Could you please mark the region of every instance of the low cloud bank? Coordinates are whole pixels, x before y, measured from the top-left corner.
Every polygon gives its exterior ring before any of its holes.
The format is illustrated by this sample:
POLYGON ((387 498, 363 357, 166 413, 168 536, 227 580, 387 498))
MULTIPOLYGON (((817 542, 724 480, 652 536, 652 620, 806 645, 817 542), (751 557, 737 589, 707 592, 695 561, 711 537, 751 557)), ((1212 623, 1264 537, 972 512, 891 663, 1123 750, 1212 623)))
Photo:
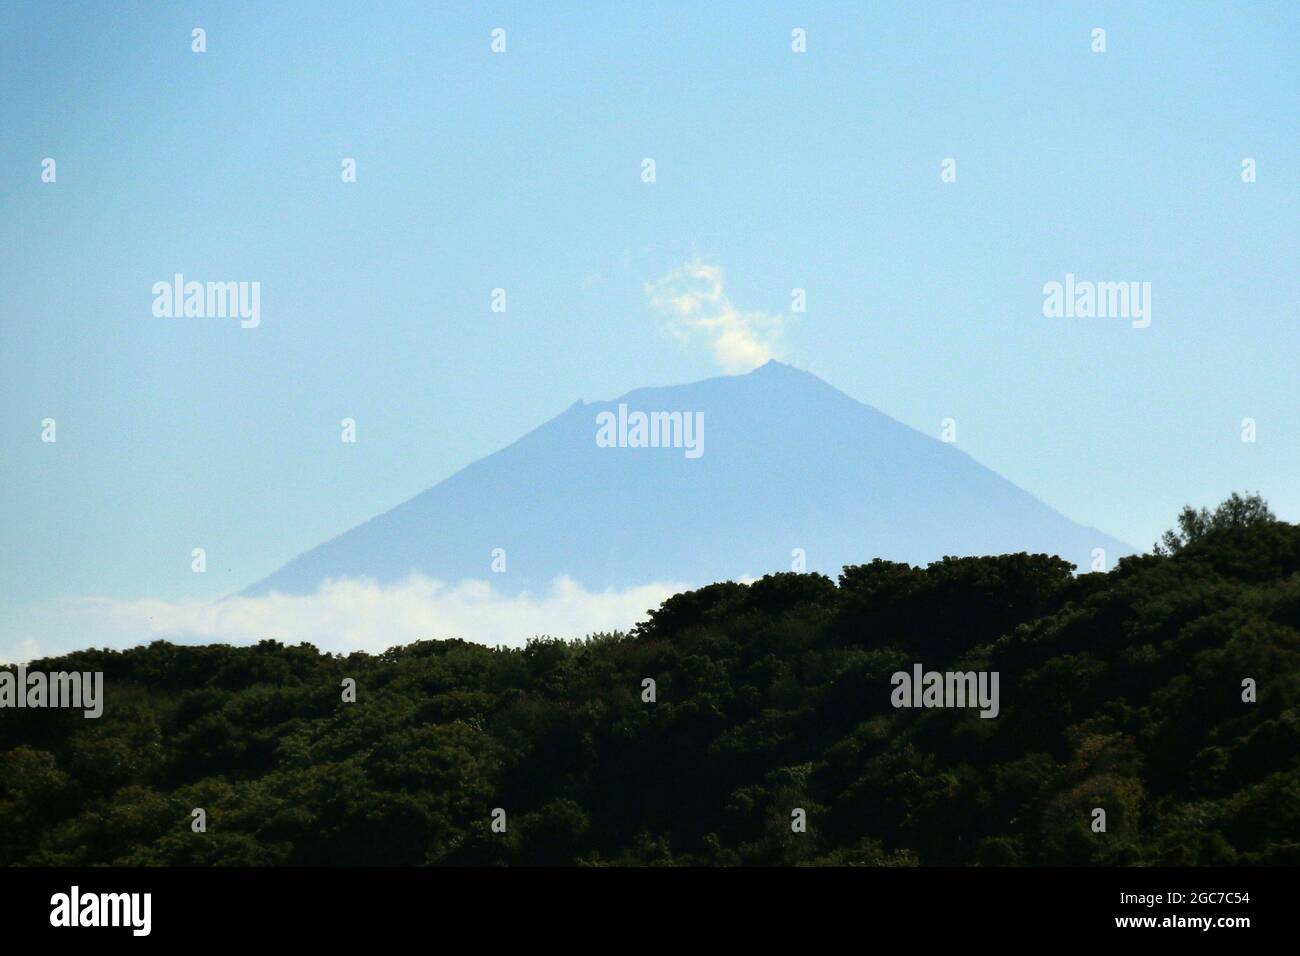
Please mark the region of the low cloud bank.
POLYGON ((625 629, 642 620, 667 597, 687 587, 679 583, 654 583, 616 591, 590 592, 569 578, 557 578, 546 593, 507 596, 493 590, 489 581, 469 580, 453 585, 414 574, 396 585, 380 585, 369 579, 326 580, 315 594, 236 597, 217 602, 203 601, 125 600, 97 597, 72 599, 39 609, 28 623, 0 644, 0 661, 19 662, 91 647, 124 648, 160 639, 183 643, 253 643, 266 638, 293 644, 306 641, 328 652, 378 651, 417 640, 455 637, 489 645, 521 646, 534 636, 580 638, 596 632, 625 629))

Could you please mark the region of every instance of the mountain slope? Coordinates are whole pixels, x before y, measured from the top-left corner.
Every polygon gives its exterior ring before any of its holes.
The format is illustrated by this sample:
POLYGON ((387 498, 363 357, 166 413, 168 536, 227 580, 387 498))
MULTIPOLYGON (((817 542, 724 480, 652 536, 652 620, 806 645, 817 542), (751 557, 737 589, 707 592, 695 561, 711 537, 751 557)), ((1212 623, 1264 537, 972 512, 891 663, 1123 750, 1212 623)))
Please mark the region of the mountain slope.
POLYGON ((686 385, 636 390, 612 402, 578 403, 501 451, 482 459, 397 507, 300 556, 243 593, 310 593, 323 579, 364 576, 391 583, 414 571, 445 581, 484 578, 506 594, 544 589, 557 575, 567 575, 590 589, 620 588, 654 581, 700 583, 790 569, 792 549, 805 550, 808 569, 833 573, 867 554, 921 564, 941 557, 1022 551, 1056 553, 1087 570, 1094 548, 1104 548, 1109 562, 1133 550, 1116 539, 1071 521, 955 448, 893 420, 807 373, 775 361, 745 375, 714 378, 686 385), (703 412, 703 454, 691 459, 683 448, 598 447, 597 416, 604 411, 618 415, 620 403, 635 411, 703 412), (492 551, 505 550, 506 573, 492 573, 492 551))

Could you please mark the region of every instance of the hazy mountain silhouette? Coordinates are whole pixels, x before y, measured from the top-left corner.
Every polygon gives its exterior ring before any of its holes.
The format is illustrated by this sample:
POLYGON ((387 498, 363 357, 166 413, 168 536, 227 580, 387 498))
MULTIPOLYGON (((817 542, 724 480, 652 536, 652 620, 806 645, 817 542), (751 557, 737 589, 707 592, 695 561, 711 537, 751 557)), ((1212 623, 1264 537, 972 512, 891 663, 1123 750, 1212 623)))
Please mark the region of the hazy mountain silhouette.
POLYGON ((792 549, 805 550, 808 569, 836 575, 841 566, 880 557, 924 564, 947 555, 979 555, 1022 551, 1055 553, 1088 571, 1094 548, 1105 548, 1108 564, 1133 548, 1067 518, 950 445, 915 430, 848 396, 813 375, 774 360, 746 375, 718 377, 686 385, 639 389, 611 402, 576 403, 557 417, 404 503, 295 558, 243 594, 312 592, 326 578, 367 577, 390 583, 414 571, 449 582, 478 577, 507 593, 544 590, 557 575, 568 575, 589 589, 621 588, 661 580, 697 584, 791 569, 792 549), (703 455, 689 459, 682 448, 597 447, 597 414, 617 411, 621 402, 632 411, 704 412, 703 455), (506 573, 491 572, 494 548, 506 551, 506 573))

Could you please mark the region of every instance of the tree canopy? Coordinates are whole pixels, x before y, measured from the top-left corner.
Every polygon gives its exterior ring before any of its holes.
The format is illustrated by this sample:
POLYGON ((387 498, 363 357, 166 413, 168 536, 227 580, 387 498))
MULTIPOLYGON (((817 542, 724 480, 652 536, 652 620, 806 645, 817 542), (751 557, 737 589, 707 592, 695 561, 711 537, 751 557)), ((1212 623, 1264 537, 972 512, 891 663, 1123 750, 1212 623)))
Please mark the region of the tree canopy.
POLYGON ((162 641, 124 651, 88 650, 29 664, 30 668, 105 672, 105 714, 30 709, 0 711, 0 863, 48 865, 830 864, 834 865, 1223 864, 1300 863, 1300 527, 1274 520, 1261 501, 1234 497, 1211 513, 1186 510, 1160 552, 1124 559, 1110 572, 1078 575, 1056 556, 1026 554, 944 559, 923 568, 878 560, 844 569, 837 582, 816 574, 774 574, 748 585, 726 582, 671 597, 634 630, 569 642, 540 637, 521 649, 490 648, 461 640, 422 641, 376 654, 326 655, 309 645, 182 646, 162 641), (1001 677, 1001 713, 987 720, 970 708, 897 709, 890 703, 891 675, 917 664, 940 671, 997 671, 1001 677), (206 833, 190 828, 195 807, 206 810, 206 833), (341 699, 344 679, 356 681, 356 702, 341 699), (1106 832, 1092 829, 1095 808, 1106 809, 1106 832), (790 826, 796 808, 806 813, 806 833, 790 826), (504 810, 505 832, 492 827, 496 809, 504 810))

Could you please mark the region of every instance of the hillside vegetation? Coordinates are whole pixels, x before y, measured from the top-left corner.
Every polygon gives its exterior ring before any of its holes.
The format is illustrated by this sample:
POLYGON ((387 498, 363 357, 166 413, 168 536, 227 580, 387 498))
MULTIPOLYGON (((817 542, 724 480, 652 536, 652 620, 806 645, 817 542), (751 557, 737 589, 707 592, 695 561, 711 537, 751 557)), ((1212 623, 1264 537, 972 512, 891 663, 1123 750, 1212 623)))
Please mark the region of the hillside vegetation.
POLYGON ((865 864, 870 865, 1201 864, 1300 864, 1300 528, 1228 502, 1215 513, 1188 511, 1157 553, 1125 559, 1111 572, 1078 575, 1058 557, 1022 554, 944 560, 922 568, 882 561, 845 568, 837 583, 814 574, 776 574, 749 585, 722 583, 674 596, 632 632, 571 642, 543 639, 511 651, 455 640, 418 642, 379 654, 323 655, 310 645, 182 646, 161 642, 123 652, 90 650, 30 664, 32 669, 105 672, 103 718, 56 710, 0 710, 0 864, 67 864, 865 864), (999 672, 1000 714, 983 720, 975 709, 894 709, 890 676, 920 663, 928 670, 999 672), (1093 808, 1106 809, 1106 833, 1091 830, 1093 808), (206 810, 207 832, 191 831, 193 809, 206 810), (806 811, 807 831, 791 832, 794 808, 806 811), (356 703, 342 701, 342 683, 356 680, 356 703), (491 829, 493 809, 505 810, 506 832, 491 829), (1247 677, 1257 682, 1257 701, 1242 700, 1247 677), (656 702, 642 700, 645 678, 655 680, 656 702))

